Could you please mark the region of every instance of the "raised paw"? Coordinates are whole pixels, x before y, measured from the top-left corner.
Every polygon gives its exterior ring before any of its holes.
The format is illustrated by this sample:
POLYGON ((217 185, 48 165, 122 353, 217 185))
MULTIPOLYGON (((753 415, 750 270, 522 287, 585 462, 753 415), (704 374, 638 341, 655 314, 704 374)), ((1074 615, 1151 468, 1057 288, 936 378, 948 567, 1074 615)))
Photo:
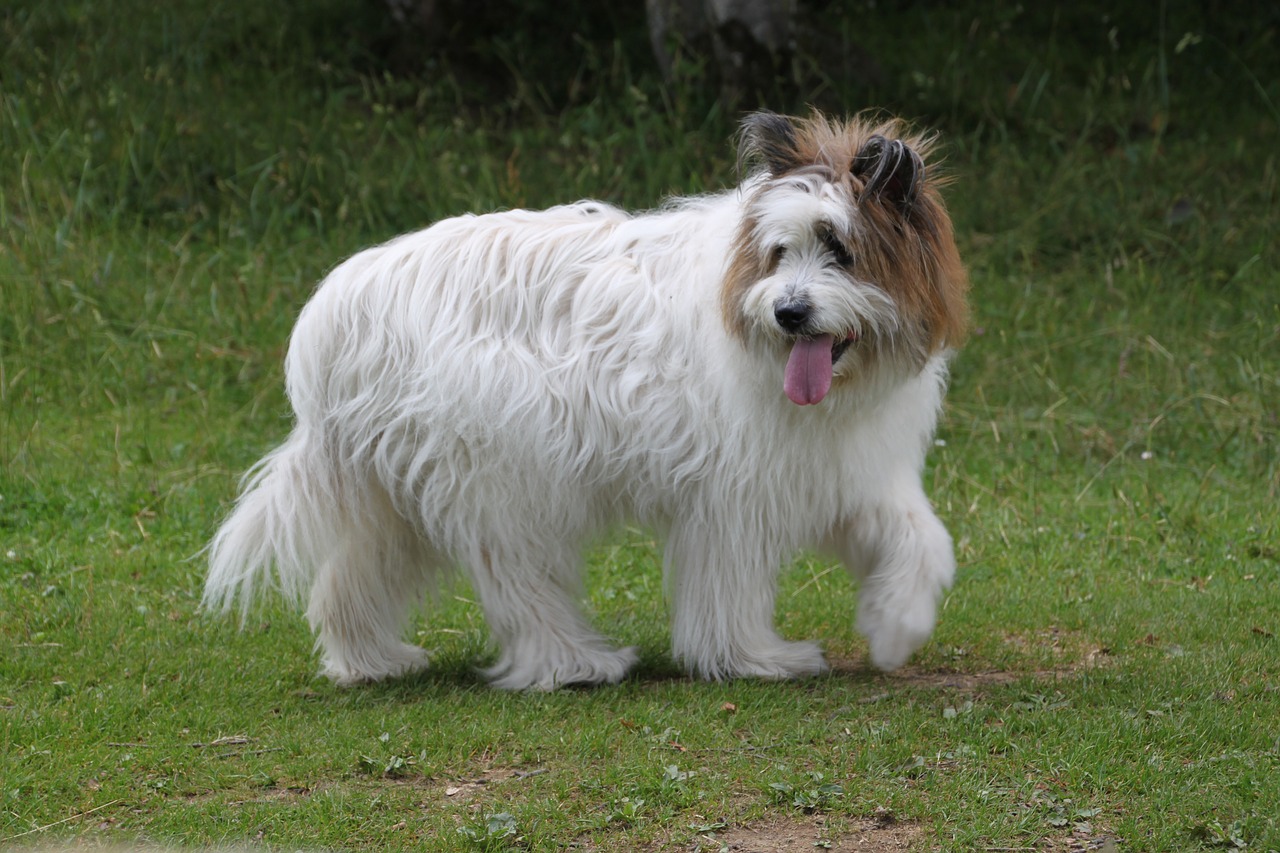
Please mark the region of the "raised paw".
POLYGON ((902 667, 915 651, 925 644, 933 632, 936 618, 936 608, 933 593, 923 593, 904 601, 900 596, 878 601, 873 597, 866 597, 859 608, 857 629, 869 640, 871 664, 882 670, 889 671, 902 667))

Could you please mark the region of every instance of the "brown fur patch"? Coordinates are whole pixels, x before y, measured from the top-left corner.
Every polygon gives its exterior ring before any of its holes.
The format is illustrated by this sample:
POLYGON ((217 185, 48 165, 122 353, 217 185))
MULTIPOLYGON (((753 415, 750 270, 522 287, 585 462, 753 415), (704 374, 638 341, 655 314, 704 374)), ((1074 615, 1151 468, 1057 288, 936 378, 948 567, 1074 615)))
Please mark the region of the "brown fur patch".
POLYGON ((761 252, 753 237, 758 225, 757 219, 748 213, 741 224, 721 290, 721 312, 727 327, 734 336, 745 342, 748 332, 747 320, 743 310, 743 302, 750 287, 771 273, 776 266, 770 264, 772 258, 761 252))
MULTIPOLYGON (((768 114, 747 119, 740 142, 740 160, 745 164, 765 167, 772 181, 803 171, 820 170, 830 183, 844 186, 857 201, 863 232, 862 242, 854 247, 854 274, 883 288, 896 302, 902 315, 912 323, 924 356, 961 345, 966 334, 968 279, 955 243, 952 225, 939 192, 945 181, 936 176, 930 158, 935 148, 932 138, 910 131, 903 122, 893 119, 876 122, 858 118, 839 123, 816 112, 806 119, 788 119, 768 114), (889 140, 899 140, 917 153, 926 168, 917 194, 904 206, 878 194, 867 194, 861 178, 853 172, 854 161, 869 139, 877 135, 889 140)), ((727 327, 745 340, 748 326, 741 307, 747 290, 772 270, 767 247, 758 246, 755 237, 758 223, 751 210, 759 195, 748 204, 723 285, 721 305, 727 327)))

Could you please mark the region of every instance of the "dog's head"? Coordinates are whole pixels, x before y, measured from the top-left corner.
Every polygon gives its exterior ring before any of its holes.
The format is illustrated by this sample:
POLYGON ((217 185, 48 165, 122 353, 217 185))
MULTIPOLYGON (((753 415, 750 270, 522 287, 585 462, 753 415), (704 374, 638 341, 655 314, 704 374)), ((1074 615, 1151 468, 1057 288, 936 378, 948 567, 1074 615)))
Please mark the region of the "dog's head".
POLYGON ((744 215, 723 286, 722 307, 728 327, 745 345, 773 347, 786 362, 783 387, 791 401, 802 405, 819 403, 831 388, 885 362, 918 370, 936 352, 958 346, 965 333, 967 279, 929 162, 931 139, 909 133, 899 121, 834 123, 817 113, 803 120, 763 112, 750 115, 742 125, 739 159, 751 173, 742 190, 747 194, 744 215))

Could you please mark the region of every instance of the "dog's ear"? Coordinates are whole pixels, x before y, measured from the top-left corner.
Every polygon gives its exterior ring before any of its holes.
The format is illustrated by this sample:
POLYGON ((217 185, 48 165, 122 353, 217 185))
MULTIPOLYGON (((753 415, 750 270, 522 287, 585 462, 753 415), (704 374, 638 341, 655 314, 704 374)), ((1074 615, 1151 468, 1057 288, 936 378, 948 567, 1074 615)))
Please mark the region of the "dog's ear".
POLYGON ((796 127, 789 117, 766 111, 759 111, 748 115, 743 121, 740 129, 738 159, 740 168, 745 168, 757 163, 763 164, 770 174, 776 176, 784 174, 798 166, 796 127))
POLYGON ((925 166, 919 155, 910 147, 900 140, 888 140, 884 136, 876 134, 867 139, 852 161, 849 171, 864 182, 864 196, 874 196, 885 199, 904 212, 909 211, 917 199, 925 177, 925 166))

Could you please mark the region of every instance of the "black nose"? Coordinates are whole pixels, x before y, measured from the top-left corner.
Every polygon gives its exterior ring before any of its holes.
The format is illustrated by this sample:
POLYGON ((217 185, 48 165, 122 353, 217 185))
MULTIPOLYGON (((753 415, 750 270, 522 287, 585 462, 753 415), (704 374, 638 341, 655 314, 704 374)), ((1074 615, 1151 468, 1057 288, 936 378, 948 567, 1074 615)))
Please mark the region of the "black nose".
POLYGON ((813 309, 809 302, 802 299, 784 298, 775 303, 775 318, 779 326, 788 333, 796 333, 802 330, 810 320, 813 309))

